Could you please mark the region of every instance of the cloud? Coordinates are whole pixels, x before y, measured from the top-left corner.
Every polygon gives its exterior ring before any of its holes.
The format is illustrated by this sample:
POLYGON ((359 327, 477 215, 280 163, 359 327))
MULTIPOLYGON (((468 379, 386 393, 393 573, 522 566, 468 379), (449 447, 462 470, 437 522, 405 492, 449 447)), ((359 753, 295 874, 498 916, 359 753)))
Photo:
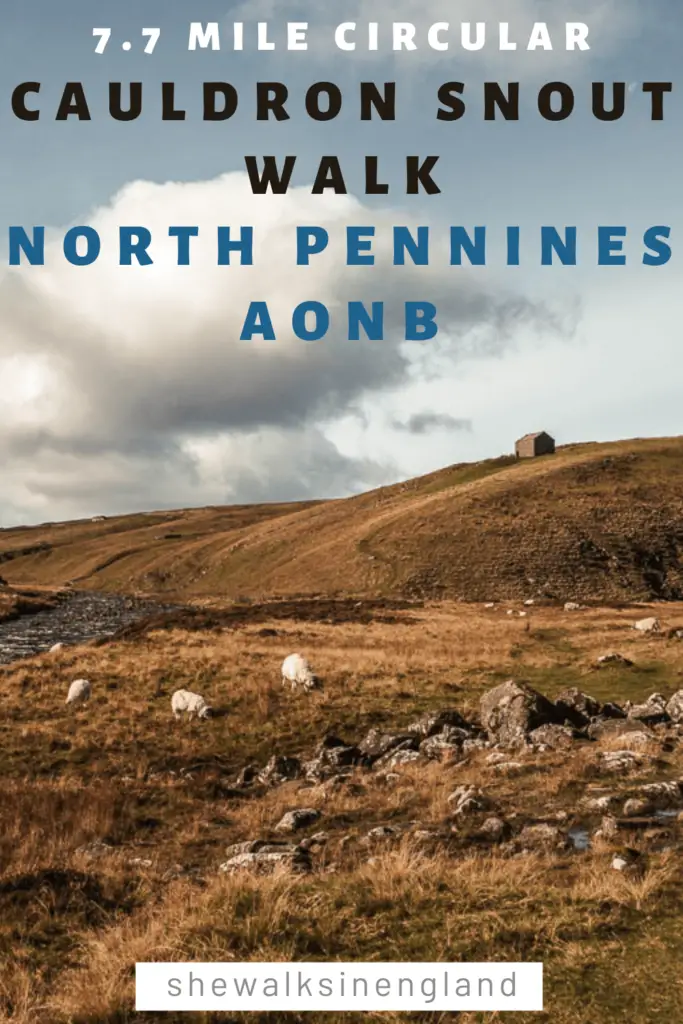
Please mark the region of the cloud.
POLYGON ((102 237, 102 257, 90 267, 73 267, 62 257, 60 232, 51 233, 44 267, 11 268, 0 277, 0 457, 3 461, 3 499, 7 515, 45 518, 148 507, 348 493, 384 480, 391 470, 386 460, 352 459, 324 439, 325 424, 351 411, 370 395, 399 389, 429 366, 429 351, 440 359, 472 358, 506 346, 521 328, 549 325, 546 311, 522 297, 499 290, 489 278, 451 266, 437 245, 431 267, 392 267, 390 225, 411 223, 405 216, 370 210, 353 197, 320 197, 303 188, 282 197, 254 197, 243 172, 208 181, 182 184, 131 183, 87 219, 102 237), (426 298, 438 305, 440 343, 406 346, 401 323, 404 297, 426 298), (386 302, 385 340, 348 342, 344 312, 348 299, 386 302), (216 225, 254 225, 254 267, 216 267, 216 225), (331 332, 320 342, 301 342, 293 333, 290 314, 297 303, 315 297, 331 310, 331 332), (118 266, 118 226, 147 225, 153 234, 153 267, 118 266), (345 268, 345 229, 348 224, 377 225, 376 267, 345 268), (307 267, 296 267, 292 239, 296 224, 320 224, 330 231, 331 247, 307 267), (249 300, 267 300, 278 336, 277 341, 238 340, 249 300), (200 225, 191 267, 178 267, 168 226, 200 225))
POLYGON ((472 421, 468 419, 456 418, 448 414, 424 412, 411 415, 405 422, 398 419, 392 419, 391 424, 394 429, 416 435, 423 435, 436 430, 457 431, 472 431, 472 421))

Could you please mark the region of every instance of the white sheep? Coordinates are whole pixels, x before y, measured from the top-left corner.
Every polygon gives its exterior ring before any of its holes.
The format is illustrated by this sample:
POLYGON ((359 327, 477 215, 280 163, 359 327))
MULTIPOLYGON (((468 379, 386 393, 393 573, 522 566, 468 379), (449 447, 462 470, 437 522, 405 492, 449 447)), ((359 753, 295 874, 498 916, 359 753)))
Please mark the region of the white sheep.
POLYGON ((175 718, 179 718, 185 712, 188 718, 198 717, 203 719, 208 717, 212 714, 212 709, 201 695, 182 689, 174 692, 171 699, 171 705, 175 718))
POLYGON ((91 693, 91 683, 85 679, 78 679, 71 683, 66 700, 67 705, 86 703, 90 699, 91 693))
POLYGON ((66 645, 62 642, 58 642, 53 645, 49 650, 49 654, 57 653, 64 649, 65 649, 66 645))
POLYGON ((282 685, 289 684, 293 691, 300 687, 307 692, 322 687, 319 679, 312 671, 309 662, 299 654, 295 653, 284 659, 282 666, 282 685))

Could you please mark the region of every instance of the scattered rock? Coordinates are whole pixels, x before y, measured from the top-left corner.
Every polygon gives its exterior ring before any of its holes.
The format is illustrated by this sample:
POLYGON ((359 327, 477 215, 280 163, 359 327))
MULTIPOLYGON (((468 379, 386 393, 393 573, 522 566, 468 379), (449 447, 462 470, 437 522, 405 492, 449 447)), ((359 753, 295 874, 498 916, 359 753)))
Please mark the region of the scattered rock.
POLYGON ((543 750, 553 750, 568 749, 573 745, 574 739, 574 731, 569 727, 553 724, 548 724, 539 727, 531 732, 528 737, 529 741, 533 746, 543 750))
POLYGON ((541 823, 525 826, 516 839, 516 843, 520 848, 535 850, 560 849, 568 847, 568 840, 559 828, 547 823, 541 823))
POLYGON ((628 711, 628 718, 638 720, 648 725, 653 725, 670 720, 667 711, 667 700, 663 695, 656 693, 650 696, 644 704, 636 705, 631 706, 628 711))
POLYGON ((260 782, 266 785, 276 785, 302 777, 302 765, 298 758, 274 755, 269 761, 264 769, 260 773, 258 777, 260 782))
POLYGON ((491 803, 482 790, 474 786, 463 785, 458 787, 448 798, 448 803, 452 809, 451 814, 455 817, 461 817, 489 809, 491 803))
MULTIPOLYGON (((249 870, 258 873, 271 873, 279 869, 296 873, 305 873, 312 870, 312 862, 308 851, 292 844, 269 844, 256 841, 252 848, 232 855, 218 867, 220 872, 231 874, 244 870, 249 870)), ((235 850, 234 846, 227 851, 235 850)))
POLYGON ((609 652, 597 658, 596 664, 599 666, 618 664, 624 667, 632 667, 633 663, 631 660, 616 652, 609 652))
POLYGON ((514 749, 526 746, 528 734, 538 727, 548 724, 558 722, 558 712, 554 704, 541 694, 525 684, 509 680, 483 695, 481 699, 481 721, 491 740, 502 746, 514 749))
POLYGON ((465 739, 471 732, 469 725, 458 711, 453 709, 446 709, 441 711, 427 713, 415 722, 408 726, 406 732, 410 734, 414 733, 423 738, 428 738, 444 732, 450 728, 461 730, 464 734, 465 739))
POLYGON ((559 717, 568 722, 576 728, 583 728, 593 718, 599 715, 601 711, 601 705, 597 700, 577 688, 570 688, 561 692, 554 701, 559 717))
POLYGON ((646 799, 632 798, 625 801, 623 809, 623 816, 629 818, 639 817, 652 814, 655 809, 653 804, 646 799))
POLYGON ((678 690, 669 700, 666 705, 666 711, 671 720, 675 723, 683 723, 683 690, 678 690))
POLYGON ((486 819, 481 827, 476 834, 476 837, 486 841, 495 843, 503 841, 510 837, 511 830, 511 826, 501 818, 493 816, 486 819))
POLYGON ((359 751, 365 761, 369 763, 373 763, 392 751, 409 749, 416 750, 418 746, 418 737, 412 733, 393 734, 381 732, 377 729, 371 729, 359 745, 359 751))
POLYGON ((564 604, 564 611, 569 612, 577 611, 582 609, 582 605, 573 601, 569 601, 564 604))
POLYGON ((291 833, 304 829, 317 822, 321 817, 321 812, 313 808, 299 808, 287 812, 281 819, 275 827, 275 831, 291 833))
POLYGON ((643 766, 644 762, 643 756, 627 750, 618 750, 602 752, 599 756, 599 764, 602 771, 609 774, 626 774, 639 769, 643 766))

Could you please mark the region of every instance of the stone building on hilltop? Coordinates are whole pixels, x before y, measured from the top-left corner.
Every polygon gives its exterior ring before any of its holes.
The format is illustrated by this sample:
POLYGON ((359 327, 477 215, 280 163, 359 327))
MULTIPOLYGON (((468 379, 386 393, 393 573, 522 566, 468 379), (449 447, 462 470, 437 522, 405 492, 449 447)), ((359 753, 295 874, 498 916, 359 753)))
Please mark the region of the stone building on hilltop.
POLYGON ((555 453, 555 441, 548 433, 541 431, 542 432, 530 433, 525 435, 516 441, 515 448, 515 453, 518 458, 533 457, 555 453))

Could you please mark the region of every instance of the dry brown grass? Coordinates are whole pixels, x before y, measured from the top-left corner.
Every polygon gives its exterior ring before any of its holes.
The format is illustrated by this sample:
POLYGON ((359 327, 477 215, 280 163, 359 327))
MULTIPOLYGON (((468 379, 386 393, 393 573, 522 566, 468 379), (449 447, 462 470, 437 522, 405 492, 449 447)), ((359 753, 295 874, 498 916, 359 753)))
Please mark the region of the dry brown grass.
MULTIPOLYGON (((627 878, 609 867, 615 843, 606 841, 587 853, 505 855, 471 845, 468 824, 452 820, 447 798, 458 784, 482 786, 503 818, 519 822, 584 820, 579 798, 591 787, 629 788, 655 777, 683 775, 683 752, 677 749, 633 779, 602 778, 596 774, 596 748, 525 758, 521 775, 503 775, 480 754, 461 765, 405 765, 392 785, 361 771, 344 787, 290 783, 245 800, 229 788, 237 771, 253 761, 263 765, 273 753, 308 756, 328 730, 357 741, 371 725, 398 730, 428 708, 476 709, 482 690, 509 675, 529 679, 550 695, 575 684, 606 700, 679 689, 679 647, 675 641, 638 635, 630 626, 641 611, 531 609, 529 629, 505 610, 443 603, 397 614, 397 625, 276 621, 276 636, 263 637, 255 626, 210 632, 160 631, 144 639, 41 656, 0 670, 0 1017, 19 1024, 119 1024, 146 1019, 132 1012, 132 965, 139 960, 319 959, 448 960, 542 959, 546 965, 546 1014, 516 1017, 565 1024, 611 1024, 682 1018, 681 994, 669 980, 681 966, 683 893, 678 825, 671 822, 667 844, 653 843, 646 834, 628 840, 644 854, 643 873, 627 878), (219 875, 227 846, 245 839, 268 838, 285 810, 306 805, 323 811, 319 826, 329 834, 311 877, 219 875), (323 693, 295 697, 281 689, 278 672, 282 657, 296 649, 309 654, 325 682, 323 693), (226 714, 206 723, 175 723, 170 716, 170 693, 181 685, 198 690, 226 714), (93 680, 93 698, 88 708, 68 714, 63 702, 69 681, 82 675, 93 680), (363 836, 379 823, 401 825, 404 837, 369 849, 363 836), (634 660, 634 668, 594 669, 596 656, 614 647, 634 660), (424 846, 411 835, 417 827, 453 835, 444 846, 424 846)), ((683 619, 680 605, 656 610, 667 626, 683 619)), ((462 1015, 473 1023, 498 1018, 462 1015)))

